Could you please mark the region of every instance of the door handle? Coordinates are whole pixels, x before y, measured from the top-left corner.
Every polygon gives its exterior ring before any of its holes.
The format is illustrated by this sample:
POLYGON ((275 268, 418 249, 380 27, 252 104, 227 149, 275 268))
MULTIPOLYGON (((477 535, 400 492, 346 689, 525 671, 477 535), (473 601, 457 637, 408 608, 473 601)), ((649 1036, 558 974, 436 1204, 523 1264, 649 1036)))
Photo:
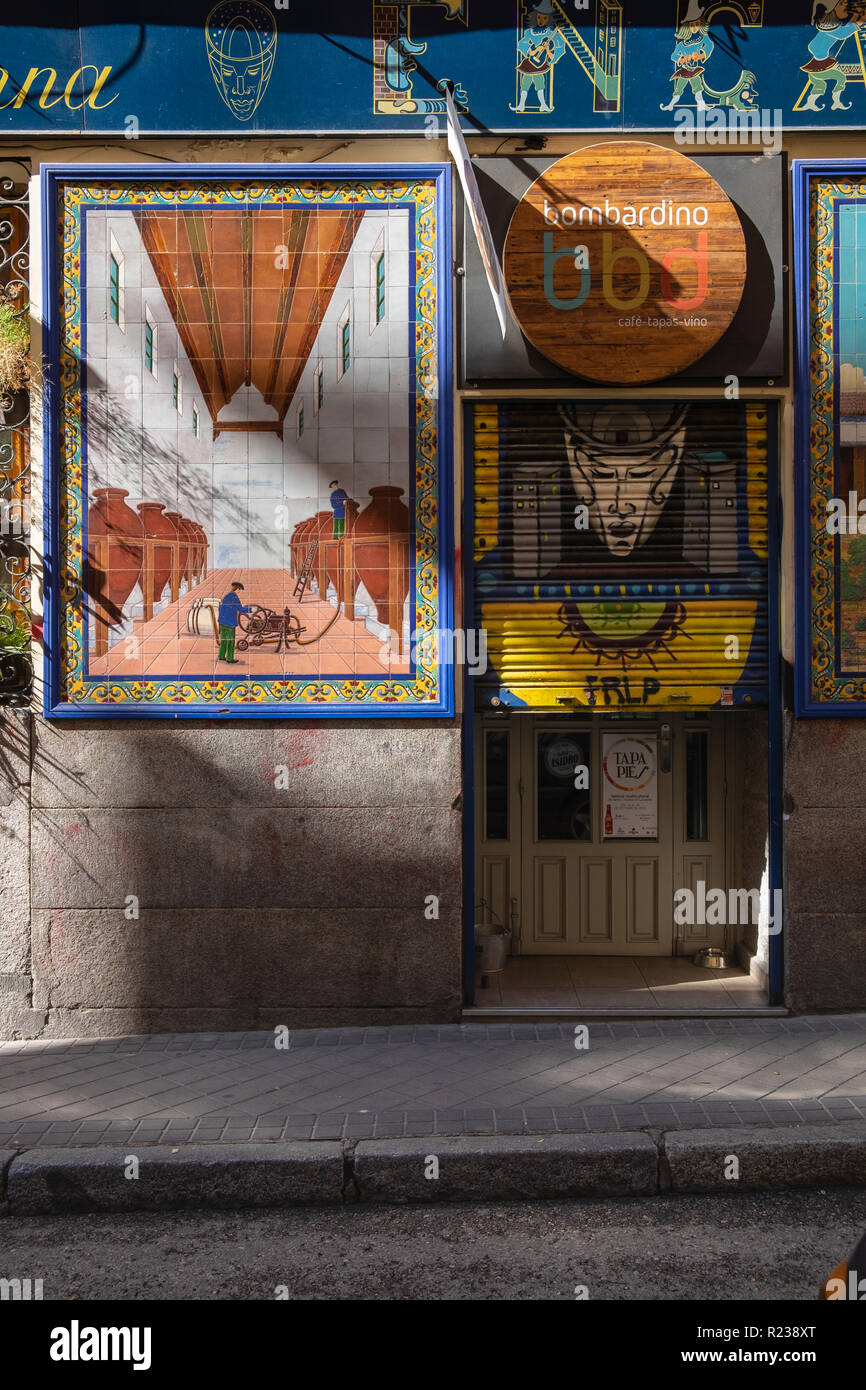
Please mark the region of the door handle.
POLYGON ((661 773, 669 773, 671 769, 672 726, 668 723, 662 723, 659 730, 659 768, 661 773))

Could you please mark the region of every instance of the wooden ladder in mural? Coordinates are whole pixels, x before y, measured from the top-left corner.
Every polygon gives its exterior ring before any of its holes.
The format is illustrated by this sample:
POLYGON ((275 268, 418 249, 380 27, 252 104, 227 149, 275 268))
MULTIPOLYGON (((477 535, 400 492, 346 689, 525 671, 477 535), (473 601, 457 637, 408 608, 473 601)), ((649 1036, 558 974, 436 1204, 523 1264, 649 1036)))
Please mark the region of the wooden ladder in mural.
POLYGON ((302 568, 295 585, 293 595, 301 601, 308 586, 315 558, 319 545, 318 536, 307 551, 302 568))

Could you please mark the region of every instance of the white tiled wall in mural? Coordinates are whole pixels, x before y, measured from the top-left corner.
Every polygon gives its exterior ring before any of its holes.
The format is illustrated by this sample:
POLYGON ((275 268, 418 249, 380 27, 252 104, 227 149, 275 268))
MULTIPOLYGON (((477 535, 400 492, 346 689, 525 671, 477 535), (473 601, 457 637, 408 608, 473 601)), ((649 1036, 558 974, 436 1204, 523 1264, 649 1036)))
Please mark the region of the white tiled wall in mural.
MULTIPOLYGON (((213 430, 209 413, 131 212, 94 210, 86 214, 86 247, 87 481, 89 498, 99 487, 118 487, 128 491, 127 504, 134 509, 140 501, 163 502, 166 511, 177 511, 201 524, 211 540, 213 528, 212 478, 213 430), (115 322, 111 312, 110 255, 120 267, 121 322, 115 322), (154 372, 146 366, 145 329, 149 318, 154 328, 154 372), (177 363, 180 411, 174 405, 172 376, 177 363), (193 405, 199 416, 199 438, 193 432, 193 405)), ((143 610, 141 592, 136 588, 125 606, 126 621, 109 630, 111 646, 128 636, 143 610)), ((167 589, 154 611, 168 605, 167 589)), ((96 638, 91 624, 91 646, 96 638)))
MULTIPOLYGON (((285 489, 289 531, 302 519, 328 507, 333 479, 363 508, 370 502, 369 488, 389 484, 403 489, 403 501, 409 504, 412 448, 409 424, 410 353, 414 354, 414 319, 410 322, 408 251, 409 217, 406 208, 365 214, 305 367, 286 419, 292 422, 303 405, 304 427, 302 437, 287 429, 285 443, 285 489), (371 309, 375 293, 375 259, 372 252, 384 249, 384 313, 379 323, 371 309), (348 309, 350 329, 350 365, 342 372, 340 327, 348 309), (322 405, 318 405, 318 372, 322 373, 322 405)), ((372 603, 362 586, 357 599, 367 610, 367 626, 381 636, 372 603)))
MULTIPOLYGON (((409 423, 410 353, 414 353, 414 322, 410 322, 407 209, 365 212, 282 425, 284 430, 221 431, 219 426, 242 420, 279 425, 277 414, 254 385, 239 389, 213 422, 131 211, 88 211, 86 250, 87 292, 86 317, 88 490, 105 486, 125 488, 131 508, 141 501, 160 502, 200 523, 209 540, 208 569, 289 568, 289 540, 297 523, 328 506, 333 478, 364 510, 371 486, 398 486, 409 505, 411 444, 409 423), (121 323, 112 321, 109 265, 112 247, 121 267, 121 323), (154 326, 155 372, 146 365, 145 335, 148 320, 154 326), (376 310, 378 248, 384 252, 380 308, 376 310), (172 373, 177 363, 181 412, 175 407, 172 373), (348 363, 344 362, 343 324, 348 322, 348 363), (193 432, 193 405, 199 418, 199 436, 193 432)), ((111 629, 111 645, 124 638, 143 609, 138 588, 126 604, 127 621, 111 629)), ((368 627, 378 634, 374 607, 363 589, 357 597, 368 627)), ((170 601, 166 590, 156 612, 170 601)))

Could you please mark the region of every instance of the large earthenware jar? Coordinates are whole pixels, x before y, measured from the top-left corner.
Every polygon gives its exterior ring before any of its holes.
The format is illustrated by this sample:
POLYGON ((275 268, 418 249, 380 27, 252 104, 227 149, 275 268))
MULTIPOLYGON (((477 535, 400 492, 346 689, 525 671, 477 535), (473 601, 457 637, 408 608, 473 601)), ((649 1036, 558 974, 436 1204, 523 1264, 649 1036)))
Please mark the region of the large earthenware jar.
POLYGON ((192 542, 191 577, 195 582, 200 578, 201 568, 201 538, 199 529, 196 523, 187 517, 186 520, 187 526, 192 542))
POLYGON ((108 626, 121 622, 123 606, 141 577, 143 558, 143 519, 124 502, 129 492, 120 488, 95 488, 88 516, 89 567, 96 590, 90 597, 101 599, 109 611, 108 626))
POLYGON ((309 535, 311 545, 318 539, 318 547, 315 554, 312 571, 317 581, 319 598, 325 600, 327 593, 327 549, 328 543, 333 537, 333 514, 332 509, 316 512, 309 535))
MULTIPOLYGON (((342 548, 337 541, 330 540, 325 549, 327 577, 339 593, 340 587, 338 581, 340 553, 342 548)), ((352 499, 347 499, 345 503, 345 526, 344 535, 349 537, 353 533, 359 510, 359 503, 352 499)), ((328 539, 332 536, 333 527, 333 521, 327 535, 328 539)))
POLYGON ((206 569, 206 561, 208 546, 207 538, 203 528, 197 521, 190 521, 196 539, 195 560, 195 575, 199 581, 203 577, 206 569))
POLYGON ((313 518, 307 518, 299 524, 292 547, 292 573, 296 578, 300 575, 309 549, 311 533, 315 523, 313 518))
POLYGON ((189 549, 190 549, 188 537, 185 528, 182 524, 183 520, 181 514, 175 511, 165 513, 166 517, 173 523, 178 543, 178 569, 177 574, 178 584, 185 578, 190 562, 189 549))
POLYGON ((404 489, 392 486, 380 486, 369 489, 371 501, 358 516, 353 529, 353 545, 355 566, 358 576, 375 604, 379 621, 387 624, 389 619, 389 598, 393 607, 401 606, 408 592, 409 584, 408 555, 409 511, 401 499, 404 489))
POLYGON ((304 523, 300 522, 294 527, 288 544, 289 556, 289 568, 291 577, 297 576, 299 544, 301 534, 304 523))
POLYGON ((204 578, 209 571, 209 552, 210 544, 207 531, 204 527, 199 524, 199 529, 201 533, 202 543, 202 556, 201 565, 202 577, 204 578))
POLYGON ((151 548, 150 591, 149 599, 152 606, 158 602, 171 576, 173 557, 173 549, 176 539, 176 531, 174 525, 164 513, 164 504, 152 502, 142 502, 136 507, 142 518, 144 534, 152 543, 151 548))
POLYGON ((197 561, 199 542, 194 525, 189 518, 182 516, 180 524, 186 534, 188 542, 187 584, 190 588, 196 580, 198 574, 197 561))

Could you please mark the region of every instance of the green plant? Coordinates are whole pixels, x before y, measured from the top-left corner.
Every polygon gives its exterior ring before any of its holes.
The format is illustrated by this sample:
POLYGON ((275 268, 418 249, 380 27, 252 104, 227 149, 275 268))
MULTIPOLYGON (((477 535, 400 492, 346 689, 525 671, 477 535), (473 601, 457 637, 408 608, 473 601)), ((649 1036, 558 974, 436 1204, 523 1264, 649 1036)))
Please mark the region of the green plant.
POLYGON ((0 615, 0 649, 8 651, 23 651, 29 647, 32 639, 32 635, 29 620, 25 613, 19 610, 17 613, 0 615))
POLYGON ((0 391, 7 393, 21 390, 28 386, 31 377, 29 357, 30 332, 27 316, 21 317, 16 313, 12 303, 6 295, 0 295, 0 391))

